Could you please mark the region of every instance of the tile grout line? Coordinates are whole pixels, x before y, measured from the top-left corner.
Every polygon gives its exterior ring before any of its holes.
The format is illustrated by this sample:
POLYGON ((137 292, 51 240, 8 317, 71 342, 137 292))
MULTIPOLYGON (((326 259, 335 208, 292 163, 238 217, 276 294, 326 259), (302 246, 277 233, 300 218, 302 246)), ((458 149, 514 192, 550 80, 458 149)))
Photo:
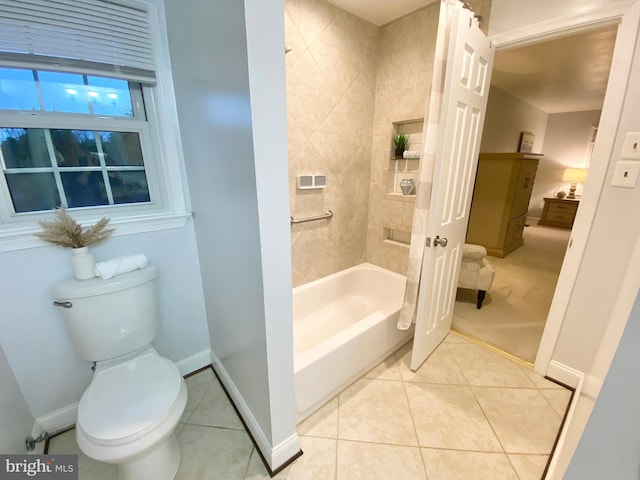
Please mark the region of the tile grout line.
MULTIPOLYGON (((422 464, 426 479, 428 480, 429 476, 425 458, 422 452, 422 447, 415 422, 413 411, 411 407, 411 404, 407 390, 406 383, 402 374, 402 370, 398 367, 399 372, 404 394, 412 424, 417 445, 418 452, 422 464)), ((394 364, 397 364, 402 360, 394 353, 395 360, 394 364)))
MULTIPOLYGON (((184 422, 180 422, 178 423, 183 423, 185 425, 189 424, 190 425, 194 425, 189 423, 189 421, 193 415, 200 405, 202 401, 206 395, 207 391, 209 390, 216 378, 214 373, 214 377, 210 380, 207 386, 203 391, 203 392, 198 401, 195 405, 192 411, 189 415, 185 420, 184 422)), ((206 369, 201 372, 196 372, 196 373, 195 377, 198 373, 202 373, 208 370, 206 369)), ((188 385, 187 387, 187 392, 188 390, 188 385)))
MULTIPOLYGON (((503 451, 501 453, 505 456, 515 475, 519 480, 523 480, 516 469, 509 455, 504 446, 487 414, 480 403, 472 386, 468 384, 467 386, 471 392, 474 399, 490 427, 496 439, 501 447, 503 451)), ((462 371, 454 354, 451 352, 452 357, 454 362, 458 368, 462 371)), ((535 387, 530 379, 528 379, 532 384, 535 387)), ((510 388, 508 387, 500 387, 503 388, 510 388)), ((478 345, 482 347, 484 345, 478 345)))
MULTIPOLYGON (((457 359, 453 352, 450 351, 454 362, 459 369, 462 373, 464 377, 467 382, 467 387, 471 393, 474 400, 476 404, 482 413, 489 426, 502 450, 503 454, 507 455, 506 450, 496 431, 487 414, 481 405, 473 389, 464 373, 463 369, 461 368, 457 359)), ((449 348, 448 344, 446 348, 449 348)))

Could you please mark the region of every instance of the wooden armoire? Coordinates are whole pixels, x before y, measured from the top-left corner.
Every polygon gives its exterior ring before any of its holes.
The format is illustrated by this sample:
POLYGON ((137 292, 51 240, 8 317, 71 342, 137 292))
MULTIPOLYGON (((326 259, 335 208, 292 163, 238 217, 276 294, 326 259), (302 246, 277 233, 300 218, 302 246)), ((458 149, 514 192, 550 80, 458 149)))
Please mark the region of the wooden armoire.
POLYGON ((486 248, 489 255, 503 257, 523 244, 523 234, 528 208, 539 159, 543 154, 519 153, 480 153, 479 160, 466 238, 466 243, 482 245, 486 248))

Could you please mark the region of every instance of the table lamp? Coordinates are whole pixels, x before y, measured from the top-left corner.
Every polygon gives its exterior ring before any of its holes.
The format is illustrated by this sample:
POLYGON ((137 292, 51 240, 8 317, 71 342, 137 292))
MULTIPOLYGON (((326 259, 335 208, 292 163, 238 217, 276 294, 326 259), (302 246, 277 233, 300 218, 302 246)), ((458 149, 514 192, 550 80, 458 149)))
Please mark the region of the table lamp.
POLYGON ((566 199, 575 199, 575 192, 577 187, 577 183, 583 183, 586 181, 588 169, 584 168, 569 168, 564 170, 562 181, 565 182, 571 182, 570 192, 566 199))

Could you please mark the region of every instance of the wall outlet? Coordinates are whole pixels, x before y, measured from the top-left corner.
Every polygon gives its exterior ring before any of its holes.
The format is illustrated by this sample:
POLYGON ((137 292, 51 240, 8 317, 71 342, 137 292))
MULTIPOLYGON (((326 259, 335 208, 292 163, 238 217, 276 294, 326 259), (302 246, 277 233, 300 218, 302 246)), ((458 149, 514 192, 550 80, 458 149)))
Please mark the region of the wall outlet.
POLYGON ((613 187, 628 188, 635 188, 640 170, 640 162, 630 161, 618 161, 616 166, 611 184, 613 187))
POLYGON ((627 132, 624 141, 620 158, 624 159, 640 160, 640 132, 627 132))

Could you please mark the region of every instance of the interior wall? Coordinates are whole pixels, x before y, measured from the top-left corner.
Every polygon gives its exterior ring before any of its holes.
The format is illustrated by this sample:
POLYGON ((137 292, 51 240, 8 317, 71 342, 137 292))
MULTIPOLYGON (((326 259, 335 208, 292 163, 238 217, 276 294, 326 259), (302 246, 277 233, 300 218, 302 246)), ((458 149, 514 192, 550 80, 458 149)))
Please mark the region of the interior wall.
POLYGON ((282 47, 284 41, 284 6, 282 0, 246 2, 247 41, 252 121, 253 125, 257 197, 259 208, 260 242, 261 249, 270 254, 262 256, 265 321, 270 412, 272 425, 270 443, 273 447, 269 462, 273 471, 300 452, 299 440, 295 428, 294 367, 293 361, 292 288, 291 277, 290 224, 287 214, 289 206, 289 196, 287 188, 287 144, 285 62, 282 47))
MULTIPOLYGON (((584 253, 571 294, 561 329, 552 356, 552 360, 581 372, 589 372, 606 328, 636 241, 640 234, 640 216, 633 208, 640 203, 640 184, 631 189, 612 187, 611 183, 617 163, 620 158, 623 143, 626 132, 640 131, 640 112, 636 107, 640 102, 640 39, 636 33, 632 67, 624 97, 619 121, 616 125, 614 146, 611 152, 600 152, 596 144, 590 170, 604 173, 604 185, 601 193, 587 188, 582 196, 585 201, 591 194, 598 195, 597 206, 593 223, 589 229, 584 253)), ((603 123, 598 131, 600 135, 606 127, 603 123)), ((582 213, 579 209, 577 222, 582 213)))
POLYGON ((333 219, 293 225, 291 229, 292 269, 294 286, 309 282, 365 261, 375 79, 376 54, 378 46, 378 27, 373 25, 322 0, 285 0, 285 44, 292 49, 286 56, 286 73, 288 121, 290 214, 296 218, 314 216, 333 210, 333 219), (325 189, 302 190, 296 188, 296 175, 327 175, 327 185, 325 189))
MULTIPOLYGON (((549 114, 542 151, 544 155, 539 162, 531 198, 528 216, 537 218, 541 216, 544 205, 543 197, 554 197, 559 190, 569 193, 570 183, 562 182, 562 178, 565 168, 583 168, 589 166, 590 156, 590 144, 594 127, 598 127, 601 111, 595 111, 573 112, 549 114)), ((577 184, 576 196, 582 196, 583 184, 577 184)))
MULTIPOLYGON (((51 287, 56 282, 72 276, 69 250, 52 245, 0 253, 0 290, 2 294, 2 314, 0 318, 0 339, 2 348, 33 416, 37 418, 71 406, 78 401, 91 380, 91 363, 78 357, 72 344, 60 309, 52 305, 51 287)), ((160 353, 174 361, 179 362, 204 351, 206 357, 209 349, 208 334, 198 260, 192 222, 188 221, 186 227, 140 234, 115 236, 91 249, 97 261, 143 252, 152 264, 158 267, 160 275, 156 281, 161 318, 161 332, 154 344, 160 353)), ((202 367, 205 363, 194 366, 193 370, 202 367)), ((67 423, 56 427, 61 428, 71 425, 67 423)))
POLYGON ((601 391, 597 399, 593 410, 564 478, 568 480, 595 480, 604 478, 631 479, 638 479, 640 460, 640 431, 637 427, 640 422, 640 383, 636 382, 640 360, 640 351, 637 347, 640 343, 640 295, 638 295, 623 335, 601 391))
POLYGON ((25 400, 20 390, 3 350, 0 348, 0 384, 2 387, 0 390, 0 426, 0 451, 4 454, 22 454, 26 452, 25 443, 26 436, 31 435, 34 423, 34 419, 30 412, 25 400))
POLYGON ((280 0, 252 2, 193 0, 186 9, 180 0, 165 0, 170 54, 186 168, 194 213, 194 221, 213 357, 236 401, 264 455, 271 464, 272 452, 264 450, 291 438, 290 446, 298 450, 294 416, 292 319, 287 181, 283 6, 280 0))
MULTIPOLYGON (((373 130, 373 151, 371 159, 371 184, 370 188, 367 245, 367 261, 401 274, 406 275, 410 234, 416 195, 401 195, 399 185, 391 183, 400 178, 417 178, 418 160, 393 160, 392 137, 397 131, 397 124, 419 120, 414 136, 422 141, 423 125, 431 83, 435 45, 439 13, 439 1, 426 7, 381 27, 376 80, 375 111, 373 130), (394 241, 390 230, 406 234, 404 241, 394 241), (404 172, 398 176, 393 175, 396 168, 404 172)), ((409 150, 420 149, 415 145, 409 144, 409 150)))
POLYGON ((500 88, 491 85, 488 100, 484 127, 480 149, 480 153, 517 152, 519 144, 521 132, 532 132, 535 136, 532 153, 545 153, 543 148, 548 118, 548 114, 542 110, 513 96, 500 88))

